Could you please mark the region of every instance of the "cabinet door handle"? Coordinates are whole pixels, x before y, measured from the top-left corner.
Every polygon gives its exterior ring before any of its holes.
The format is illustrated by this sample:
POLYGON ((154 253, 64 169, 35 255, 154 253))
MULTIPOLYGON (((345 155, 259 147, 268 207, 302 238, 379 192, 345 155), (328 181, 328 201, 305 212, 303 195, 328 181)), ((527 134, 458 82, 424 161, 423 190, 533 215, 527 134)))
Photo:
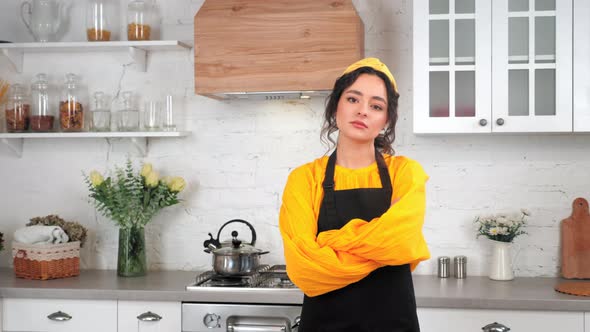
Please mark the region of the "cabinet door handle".
POLYGON ((486 126, 488 121, 485 119, 480 119, 479 121, 479 125, 483 127, 486 126))
POLYGON ((137 316, 137 319, 140 321, 146 321, 150 322, 155 321, 159 321, 163 318, 161 316, 155 313, 153 313, 150 311, 148 311, 137 316))
POLYGON ((73 317, 68 314, 61 311, 57 311, 59 312, 55 312, 47 316, 48 319, 55 321, 68 321, 72 319, 72 318, 73 317))
POLYGON ((499 118, 496 120, 496 124, 500 126, 502 126, 504 123, 505 122, 503 118, 499 118))

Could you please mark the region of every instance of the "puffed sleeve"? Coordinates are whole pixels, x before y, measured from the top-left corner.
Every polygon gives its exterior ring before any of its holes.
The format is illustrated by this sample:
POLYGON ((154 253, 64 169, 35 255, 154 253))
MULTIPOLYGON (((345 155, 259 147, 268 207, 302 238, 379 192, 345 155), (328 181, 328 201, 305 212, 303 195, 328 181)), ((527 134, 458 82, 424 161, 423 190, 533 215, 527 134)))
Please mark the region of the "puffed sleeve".
POLYGON ((320 233, 317 239, 317 244, 322 247, 326 247, 387 265, 394 265, 411 264, 412 271, 420 261, 426 260, 431 256, 422 232, 425 212, 425 187, 428 177, 419 163, 410 159, 404 158, 391 169, 389 174, 393 174, 393 204, 383 215, 368 222, 361 219, 353 219, 341 228, 320 233))
POLYGON ((341 288, 358 281, 383 264, 367 258, 342 250, 335 249, 327 245, 321 245, 316 242, 317 220, 313 208, 312 196, 315 189, 313 175, 310 168, 304 166, 294 170, 289 176, 283 194, 282 206, 280 210, 279 225, 283 241, 287 272, 291 280, 308 296, 317 296, 341 288))

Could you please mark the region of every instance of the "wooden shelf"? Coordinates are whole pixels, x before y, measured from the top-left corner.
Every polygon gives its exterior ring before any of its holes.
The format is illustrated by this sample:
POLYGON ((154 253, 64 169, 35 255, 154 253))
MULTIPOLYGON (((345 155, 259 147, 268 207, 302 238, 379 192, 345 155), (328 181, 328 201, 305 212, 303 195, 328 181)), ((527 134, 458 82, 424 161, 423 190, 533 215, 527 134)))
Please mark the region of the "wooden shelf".
POLYGON ((128 52, 132 60, 138 64, 141 71, 146 71, 147 57, 149 52, 189 50, 193 46, 176 40, 152 40, 148 41, 119 41, 97 42, 73 42, 21 43, 0 43, 0 50, 11 62, 18 73, 22 72, 23 59, 24 53, 74 52, 105 52, 124 51, 128 52))
POLYGON ((146 156, 148 151, 148 139, 155 138, 161 138, 182 137, 187 136, 191 133, 187 131, 149 131, 147 132, 77 132, 67 133, 59 132, 37 133, 0 133, 0 141, 9 147, 19 158, 22 157, 24 139, 28 139, 79 138, 129 138, 132 143, 143 156, 146 156))

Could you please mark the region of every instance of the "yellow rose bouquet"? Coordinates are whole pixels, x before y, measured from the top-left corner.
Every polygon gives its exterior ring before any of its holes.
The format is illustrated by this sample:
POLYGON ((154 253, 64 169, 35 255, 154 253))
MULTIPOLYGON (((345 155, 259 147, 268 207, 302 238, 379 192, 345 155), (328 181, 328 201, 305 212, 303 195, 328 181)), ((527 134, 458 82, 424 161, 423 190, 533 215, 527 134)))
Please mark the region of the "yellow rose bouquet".
POLYGON ((118 275, 128 277, 141 276, 146 274, 146 263, 144 226, 149 223, 157 212, 165 207, 171 206, 179 203, 178 195, 185 187, 185 180, 180 177, 165 177, 161 178, 159 173, 148 163, 144 164, 139 174, 134 169, 132 163, 128 160, 125 168, 116 168, 114 176, 105 178, 99 171, 92 171, 85 179, 90 191, 90 196, 93 200, 96 207, 104 216, 113 220, 119 227, 119 241, 117 271, 118 275))
POLYGON ((104 216, 113 220, 119 226, 124 228, 145 226, 160 209, 179 203, 178 195, 185 187, 185 180, 181 177, 163 177, 148 163, 144 164, 139 174, 134 171, 132 163, 128 160, 125 168, 117 168, 113 177, 104 178, 102 174, 94 170, 86 178, 90 193, 90 197, 94 199, 95 206, 104 216))

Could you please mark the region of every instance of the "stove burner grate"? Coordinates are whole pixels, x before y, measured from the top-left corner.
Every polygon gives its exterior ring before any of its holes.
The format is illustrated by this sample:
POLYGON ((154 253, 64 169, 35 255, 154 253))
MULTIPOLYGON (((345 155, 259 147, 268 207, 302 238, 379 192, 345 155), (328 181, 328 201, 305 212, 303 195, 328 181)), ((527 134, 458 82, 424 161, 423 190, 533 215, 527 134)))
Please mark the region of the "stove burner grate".
POLYGON ((261 265, 254 274, 246 276, 241 276, 231 277, 218 275, 212 271, 207 271, 196 276, 195 284, 189 286, 188 289, 193 289, 196 287, 229 287, 252 288, 296 288, 296 287, 287 276, 285 265, 261 265))

